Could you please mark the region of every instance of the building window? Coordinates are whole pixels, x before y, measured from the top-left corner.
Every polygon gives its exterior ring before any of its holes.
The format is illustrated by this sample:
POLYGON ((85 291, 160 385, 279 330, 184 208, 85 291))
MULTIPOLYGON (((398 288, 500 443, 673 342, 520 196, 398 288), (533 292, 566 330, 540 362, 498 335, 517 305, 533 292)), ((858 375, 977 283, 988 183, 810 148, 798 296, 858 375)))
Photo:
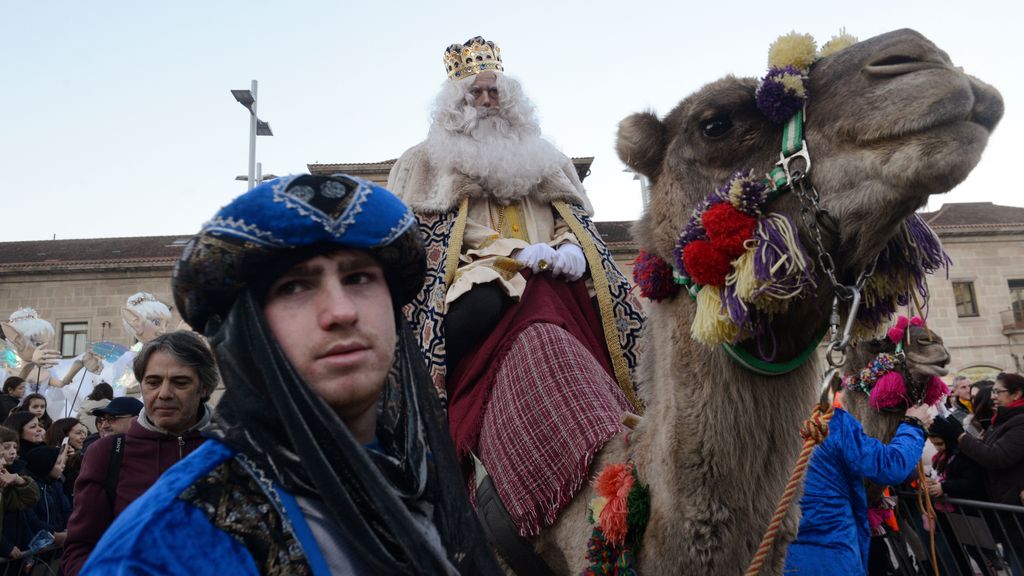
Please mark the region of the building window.
POLYGON ((1024 323, 1024 279, 1011 279, 1008 281, 1010 296, 1011 306, 1015 323, 1024 323))
POLYGON ((955 299, 957 313, 958 317, 975 317, 979 315, 973 282, 953 282, 953 288, 955 299))
POLYGON ((88 324, 84 322, 61 323, 61 353, 64 358, 69 358, 84 353, 86 345, 88 332, 88 324))

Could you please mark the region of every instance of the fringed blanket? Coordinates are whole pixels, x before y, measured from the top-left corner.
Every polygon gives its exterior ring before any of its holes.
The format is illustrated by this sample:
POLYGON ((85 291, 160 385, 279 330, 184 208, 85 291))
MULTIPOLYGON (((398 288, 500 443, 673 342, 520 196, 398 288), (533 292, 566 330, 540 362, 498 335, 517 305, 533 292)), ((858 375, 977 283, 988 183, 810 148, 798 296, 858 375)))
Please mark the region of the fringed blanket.
POLYGON ((531 325, 519 333, 501 364, 495 379, 479 439, 479 455, 493 479, 497 491, 522 536, 537 535, 544 526, 552 524, 562 508, 569 503, 587 480, 589 468, 594 456, 609 439, 622 430, 620 415, 630 407, 613 379, 580 342, 563 329, 551 324, 540 323, 531 325))

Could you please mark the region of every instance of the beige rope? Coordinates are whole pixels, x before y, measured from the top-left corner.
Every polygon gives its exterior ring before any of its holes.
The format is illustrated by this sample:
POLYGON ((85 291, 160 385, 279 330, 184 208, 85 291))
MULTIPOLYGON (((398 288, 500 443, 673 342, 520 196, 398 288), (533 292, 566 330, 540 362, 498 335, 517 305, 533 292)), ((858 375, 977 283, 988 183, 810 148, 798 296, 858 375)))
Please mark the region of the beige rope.
POLYGON ((774 514, 755 554, 744 576, 756 576, 760 571, 777 537, 780 526, 799 488, 802 484, 811 455, 815 447, 823 442, 827 436, 829 423, 834 413, 834 409, 830 404, 823 413, 821 404, 816 404, 810 417, 804 422, 801 432, 804 442, 790 478, 774 514))

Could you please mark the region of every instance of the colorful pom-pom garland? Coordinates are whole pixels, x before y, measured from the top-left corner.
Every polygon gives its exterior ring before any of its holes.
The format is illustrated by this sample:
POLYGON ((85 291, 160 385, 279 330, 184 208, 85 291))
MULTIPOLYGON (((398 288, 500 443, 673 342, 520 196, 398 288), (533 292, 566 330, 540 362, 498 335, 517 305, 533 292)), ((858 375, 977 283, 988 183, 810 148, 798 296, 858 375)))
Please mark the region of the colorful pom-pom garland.
POLYGON ((901 315, 892 327, 887 330, 886 338, 898 347, 895 354, 881 353, 874 358, 858 373, 845 376, 843 380, 844 387, 849 390, 867 394, 872 408, 879 411, 916 404, 922 402, 928 405, 934 405, 950 392, 947 385, 938 376, 932 376, 920 387, 909 386, 905 375, 906 369, 902 353, 902 343, 910 326, 921 326, 924 322, 918 317, 909 319, 901 315))
POLYGON ((592 500, 589 511, 591 524, 595 525, 588 543, 586 556, 589 566, 582 572, 582 576, 637 576, 636 566, 637 556, 650 515, 650 493, 648 485, 639 483, 636 470, 632 462, 608 464, 602 471, 594 483, 598 496, 592 500))

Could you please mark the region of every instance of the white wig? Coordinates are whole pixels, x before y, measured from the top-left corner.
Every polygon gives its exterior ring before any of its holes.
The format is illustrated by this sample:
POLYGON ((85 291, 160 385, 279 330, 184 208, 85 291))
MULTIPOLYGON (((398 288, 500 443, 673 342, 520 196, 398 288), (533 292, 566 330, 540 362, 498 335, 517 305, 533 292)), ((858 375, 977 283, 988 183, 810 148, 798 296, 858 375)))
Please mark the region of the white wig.
POLYGON ((52 341, 55 333, 52 325, 50 322, 40 318, 37 312, 33 308, 25 307, 17 310, 9 316, 9 323, 16 329, 37 348, 45 346, 52 341))
POLYGON ((567 158, 542 137, 534 105, 524 94, 518 81, 503 74, 497 74, 496 84, 499 95, 497 108, 487 109, 477 108, 470 92, 476 77, 445 82, 435 102, 427 143, 427 152, 433 164, 455 168, 460 172, 483 182, 488 191, 496 197, 510 200, 523 197, 547 175, 553 175, 560 171, 567 158))
MULTIPOLYGON (((137 313, 145 319, 163 330, 167 328, 171 319, 172 315, 170 308, 165 304, 157 299, 153 294, 146 292, 138 292, 127 299, 125 308, 137 313)), ((135 330, 130 326, 126 320, 123 320, 123 324, 128 334, 135 334, 135 330)))

